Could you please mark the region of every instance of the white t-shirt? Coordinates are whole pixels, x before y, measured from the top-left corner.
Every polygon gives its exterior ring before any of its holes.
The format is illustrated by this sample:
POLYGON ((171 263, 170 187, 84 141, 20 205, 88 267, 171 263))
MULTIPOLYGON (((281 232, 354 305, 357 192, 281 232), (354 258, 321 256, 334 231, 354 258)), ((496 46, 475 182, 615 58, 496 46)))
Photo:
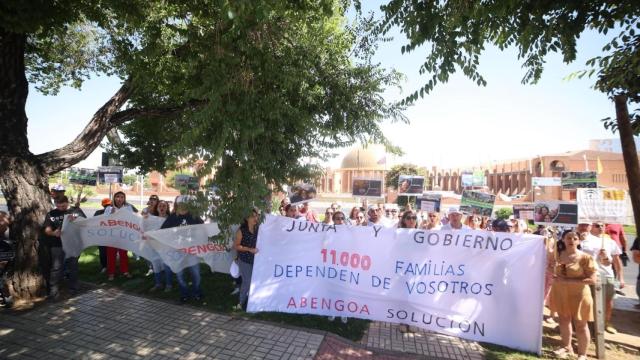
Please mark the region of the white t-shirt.
POLYGON ((616 242, 606 235, 602 240, 602 238, 589 234, 584 241, 581 242, 582 251, 587 253, 592 256, 598 267, 600 273, 601 273, 608 277, 614 277, 613 268, 611 264, 605 266, 598 261, 598 254, 603 247, 607 256, 611 261, 613 256, 621 254, 621 251, 616 242))
POLYGON ((471 230, 471 228, 466 225, 462 224, 461 227, 462 228, 456 229, 452 228, 451 224, 450 223, 446 223, 448 224, 442 226, 441 229, 442 230, 471 230))

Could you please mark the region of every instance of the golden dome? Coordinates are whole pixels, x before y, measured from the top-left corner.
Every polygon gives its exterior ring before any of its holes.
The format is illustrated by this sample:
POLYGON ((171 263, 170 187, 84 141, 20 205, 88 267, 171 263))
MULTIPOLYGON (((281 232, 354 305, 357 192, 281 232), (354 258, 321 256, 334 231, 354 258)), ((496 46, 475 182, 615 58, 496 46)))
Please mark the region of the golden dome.
POLYGON ((385 170, 386 165, 390 159, 387 156, 384 146, 380 145, 369 145, 365 148, 360 147, 351 149, 345 156, 342 161, 341 168, 344 169, 377 170, 385 170))

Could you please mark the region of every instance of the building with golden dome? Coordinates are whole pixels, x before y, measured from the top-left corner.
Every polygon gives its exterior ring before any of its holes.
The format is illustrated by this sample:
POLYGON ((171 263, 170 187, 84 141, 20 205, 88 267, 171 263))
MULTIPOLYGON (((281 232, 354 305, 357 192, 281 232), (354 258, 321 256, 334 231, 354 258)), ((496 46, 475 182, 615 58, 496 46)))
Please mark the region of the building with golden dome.
POLYGON ((317 187, 318 193, 331 194, 352 194, 352 179, 375 179, 383 181, 387 172, 391 167, 389 154, 386 153, 384 146, 380 145, 369 145, 366 147, 354 147, 345 155, 339 169, 333 169, 327 168, 317 187))

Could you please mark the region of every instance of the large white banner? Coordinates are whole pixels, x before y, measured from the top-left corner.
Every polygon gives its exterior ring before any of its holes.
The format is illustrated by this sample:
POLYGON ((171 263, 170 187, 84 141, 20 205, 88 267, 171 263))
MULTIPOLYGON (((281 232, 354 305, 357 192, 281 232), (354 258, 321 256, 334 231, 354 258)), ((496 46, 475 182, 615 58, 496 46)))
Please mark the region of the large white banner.
POLYGON ((542 238, 538 236, 478 231, 432 231, 320 224, 269 215, 259 230, 248 308, 248 312, 271 311, 352 317, 407 324, 459 337, 498 344, 526 351, 540 353, 542 337, 543 275, 546 255, 542 238))
POLYGON ((597 221, 608 223, 624 224, 627 223, 627 196, 626 191, 617 189, 600 189, 578 188, 576 198, 578 205, 578 217, 579 223, 589 223, 597 221))
POLYGON ((199 263, 201 259, 211 267, 212 271, 228 273, 233 256, 223 246, 209 242, 208 238, 219 233, 218 224, 193 225, 159 230, 165 219, 153 216, 143 218, 128 211, 120 211, 112 214, 70 221, 66 218, 63 225, 62 242, 66 257, 78 257, 83 250, 90 246, 108 246, 128 250, 152 262, 155 268, 162 263, 168 265, 175 273, 187 267, 199 263))

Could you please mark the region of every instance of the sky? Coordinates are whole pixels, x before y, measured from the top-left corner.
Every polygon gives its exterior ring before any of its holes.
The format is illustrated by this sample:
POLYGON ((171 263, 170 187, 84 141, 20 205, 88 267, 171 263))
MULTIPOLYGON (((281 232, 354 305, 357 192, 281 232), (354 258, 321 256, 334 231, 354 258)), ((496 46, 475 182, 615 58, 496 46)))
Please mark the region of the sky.
MULTIPOLYGON (((542 78, 537 85, 521 85, 521 79, 525 72, 514 48, 503 51, 489 47, 480 59, 480 72, 488 83, 486 87, 480 87, 460 74, 453 75, 447 84, 438 84, 433 92, 406 110, 410 124, 383 122, 382 127, 385 134, 394 144, 401 147, 405 155, 391 160, 396 163, 406 162, 429 167, 470 167, 481 163, 586 149, 590 140, 618 137, 602 127, 600 119, 615 115, 613 103, 603 94, 592 89, 594 79, 564 80, 569 74, 584 69, 586 60, 599 54, 606 39, 595 33, 585 33, 578 42, 578 58, 569 65, 563 63, 559 55, 549 55, 542 78)), ((28 135, 32 152, 37 154, 58 148, 73 140, 82 130, 96 110, 113 95, 120 85, 119 79, 97 76, 85 82, 81 90, 65 88, 56 96, 44 96, 31 87, 27 103, 28 135)), ((427 52, 427 48, 419 48, 409 55, 399 53, 404 37, 396 32, 393 41, 381 44, 376 60, 385 68, 394 68, 406 75, 402 92, 390 88, 384 95, 390 101, 398 101, 418 88, 429 79, 418 74, 419 66, 427 52)), ((77 166, 94 168, 100 165, 100 148, 77 166)), ((339 155, 325 165, 337 168, 348 149, 334 151, 339 155)))

